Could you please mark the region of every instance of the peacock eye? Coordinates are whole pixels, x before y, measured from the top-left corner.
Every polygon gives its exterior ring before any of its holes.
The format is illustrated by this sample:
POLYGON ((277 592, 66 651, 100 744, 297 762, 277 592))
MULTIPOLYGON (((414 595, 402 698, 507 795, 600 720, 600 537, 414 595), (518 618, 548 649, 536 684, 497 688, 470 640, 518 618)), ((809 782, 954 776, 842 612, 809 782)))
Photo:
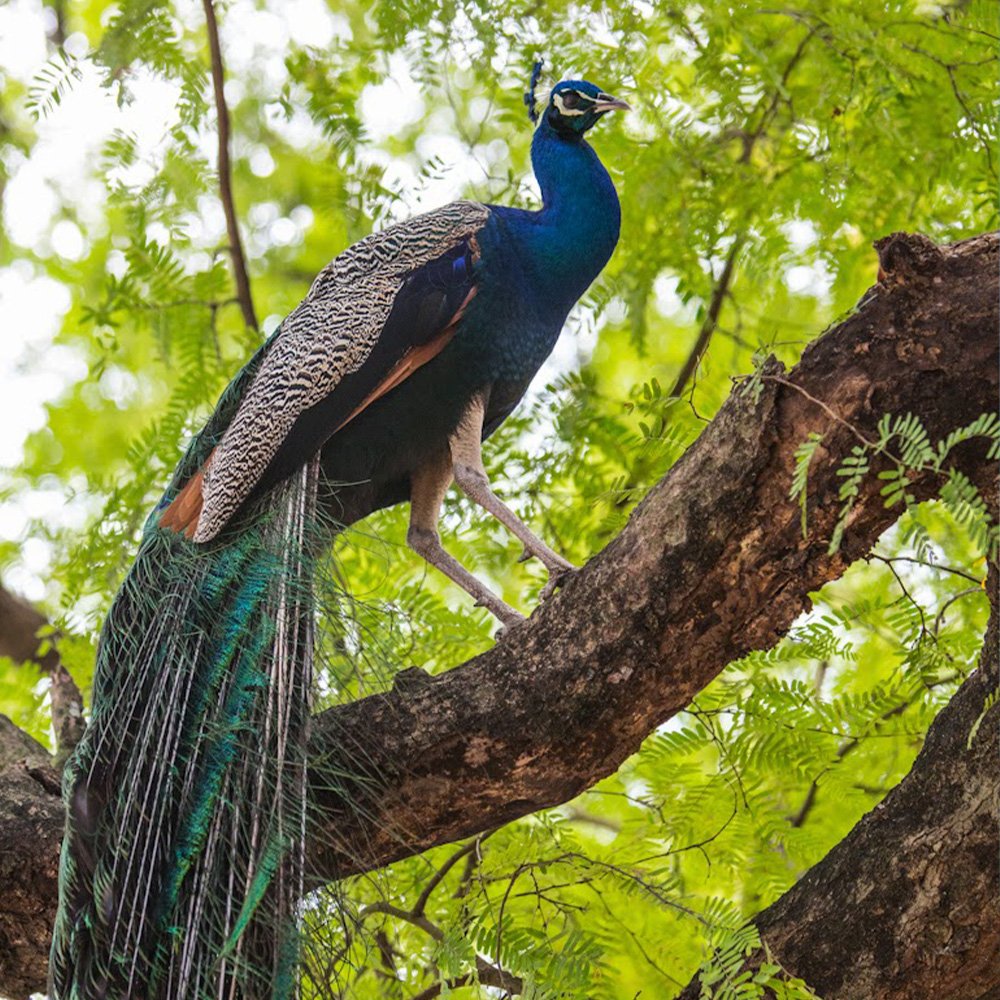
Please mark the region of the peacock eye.
POLYGON ((560 95, 562 100, 563 107, 567 109, 575 109, 579 103, 580 96, 576 91, 570 90, 564 92, 560 95))

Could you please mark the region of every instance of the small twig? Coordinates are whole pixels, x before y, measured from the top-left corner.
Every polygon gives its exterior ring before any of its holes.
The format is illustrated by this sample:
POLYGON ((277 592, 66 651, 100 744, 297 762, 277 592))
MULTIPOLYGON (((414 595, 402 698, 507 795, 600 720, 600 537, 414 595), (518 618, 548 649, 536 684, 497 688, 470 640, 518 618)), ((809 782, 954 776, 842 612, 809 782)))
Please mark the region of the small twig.
POLYGON ((899 574, 891 562, 887 564, 889 569, 904 597, 912 606, 916 608, 920 618, 921 626, 921 635, 929 635, 926 625, 926 618, 922 606, 913 598, 899 574))
POLYGON ((557 882, 542 887, 538 884, 537 877, 533 870, 529 873, 535 887, 531 890, 523 890, 512 894, 512 898, 522 898, 529 897, 543 899, 558 907, 564 905, 570 905, 575 909, 579 909, 578 904, 564 904, 560 901, 551 900, 547 894, 557 890, 591 884, 597 876, 586 876, 562 882, 557 882))
POLYGON ((224 93, 224 68, 216 16, 212 0, 203 0, 210 53, 214 95, 217 113, 218 141, 218 169, 220 194, 225 216, 229 246, 238 298, 245 323, 254 330, 259 329, 253 303, 243 247, 239 231, 231 183, 231 166, 229 149, 230 129, 229 115, 224 93))
POLYGON ((764 133, 767 127, 774 116, 786 91, 787 84, 795 68, 801 59, 808 44, 819 29, 819 25, 812 25, 801 40, 782 73, 779 86, 775 88, 773 96, 767 108, 763 113, 756 129, 744 140, 744 149, 740 163, 749 163, 755 146, 764 133))
POLYGON ((501 945, 502 940, 504 911, 515 884, 522 874, 531 869, 536 863, 526 862, 518 866, 511 875, 507 886, 501 900, 497 917, 497 925, 495 951, 498 962, 500 961, 501 945))
MULTIPOLYGON (((444 932, 432 921, 425 916, 424 911, 431 896, 452 868, 463 858, 467 859, 466 874, 462 876, 465 882, 471 873, 471 868, 478 859, 480 846, 485 839, 495 833, 496 829, 486 832, 471 840, 451 855, 431 877, 411 910, 405 910, 382 900, 363 907, 359 914, 360 921, 372 914, 378 913, 401 920, 421 929, 437 942, 444 940, 444 932)), ((510 994, 519 994, 524 989, 521 979, 477 957, 477 972, 475 980, 485 985, 498 987, 510 994)), ((392 950, 384 933, 381 938, 377 934, 376 939, 384 966, 396 972, 392 957, 392 950)), ((440 995, 442 984, 438 982, 415 996, 411 1000, 429 1000, 440 995)), ((474 981, 474 977, 470 973, 448 981, 449 990, 474 981)))
POLYGON ((713 927, 712 922, 701 914, 694 910, 669 898, 660 887, 650 882, 642 875, 636 872, 611 863, 588 857, 579 852, 568 852, 564 858, 578 860, 613 873, 620 877, 631 881, 638 885, 661 904, 693 918, 706 927, 713 927))
POLYGON ((661 852, 636 859, 636 864, 644 864, 664 858, 690 851, 699 851, 710 870, 712 861, 705 848, 722 835, 737 816, 739 803, 737 792, 727 781, 728 786, 733 795, 733 806, 730 815, 716 831, 699 841, 690 843, 680 847, 673 847, 661 852))
POLYGON ((661 799, 659 802, 640 796, 636 796, 626 792, 592 788, 587 790, 587 794, 591 796, 602 795, 608 797, 622 798, 630 803, 651 811, 656 814, 662 825, 666 825, 668 821, 663 809, 664 803, 661 799))
POLYGON ((464 899, 469 893, 473 875, 482 859, 481 853, 478 850, 466 856, 464 868, 459 878, 459 882, 453 894, 452 898, 457 899, 464 899))
MULTIPOLYGON (((819 407, 834 421, 849 431, 866 447, 876 452, 880 451, 875 443, 867 438, 852 424, 841 417, 825 403, 811 394, 801 386, 781 376, 773 375, 761 375, 762 380, 772 381, 795 391, 819 407)), ((901 460, 897 459, 884 449, 880 450, 898 464, 902 465, 901 460)))
MULTIPOLYGON (((730 764, 744 808, 750 809, 749 799, 737 765, 732 759, 724 741, 718 734, 710 718, 692 706, 689 711, 692 716, 702 722, 712 741, 717 747, 721 757, 730 764)), ((719 773, 725 775, 721 768, 719 773)))
POLYGON ((481 843, 496 830, 485 833, 471 840, 448 858, 428 881, 410 912, 413 917, 418 918, 423 916, 428 901, 431 895, 454 865, 460 860, 473 852, 477 852, 481 843))
POLYGON ((471 983, 473 980, 472 974, 466 974, 456 978, 450 979, 444 984, 440 983, 436 983, 412 997, 411 1000, 433 1000, 440 995, 445 984, 449 990, 453 990, 471 983))
POLYGON ((910 556, 898 556, 888 557, 875 553, 870 558, 889 564, 897 562, 906 562, 923 566, 958 576, 975 584, 980 588, 983 584, 983 579, 957 567, 936 563, 910 556))
POLYGON ((386 988, 391 989, 394 995, 399 995, 402 985, 395 962, 395 950, 387 935, 383 929, 379 929, 375 935, 375 941, 383 968, 374 970, 377 976, 387 981, 386 988))
POLYGON ((977 136, 986 155, 987 168, 995 181, 998 176, 997 170, 993 161, 992 144, 990 137, 983 132, 982 125, 968 104, 958 84, 955 74, 956 67, 963 63, 948 63, 929 52, 917 46, 902 42, 901 47, 915 54, 923 56, 942 69, 947 75, 953 95, 964 113, 968 125, 977 136))
POLYGON ((818 662, 814 676, 813 687, 817 697, 821 696, 824 682, 830 666, 829 660, 823 659, 818 662))
POLYGON ((983 593, 983 589, 980 584, 974 587, 965 589, 954 595, 942 605, 935 617, 933 627, 933 634, 936 635, 943 621, 945 612, 950 607, 959 600, 965 597, 983 593))
POLYGON ((736 258, 743 242, 743 235, 737 235, 731 246, 721 273, 713 291, 709 305, 694 345, 685 361, 669 395, 673 397, 679 397, 696 370, 717 327, 722 305, 729 292, 736 258))
POLYGON ((359 919, 363 919, 372 914, 380 914, 387 915, 411 924, 421 929, 437 942, 444 939, 444 932, 434 923, 425 917, 413 913, 383 901, 379 901, 364 906, 359 913, 359 919))
POLYGON ((566 819, 571 822, 576 822, 596 826, 616 834, 621 833, 621 825, 613 820, 574 807, 567 812, 566 819))
MULTIPOLYGON (((794 828, 801 828, 815 804, 819 778, 831 768, 824 768, 820 775, 812 781, 804 799, 799 809, 793 816, 789 817, 789 823, 794 828)), ((841 761, 853 750, 860 745, 863 739, 875 734, 867 733, 849 738, 840 744, 835 753, 836 760, 841 761)), ((917 699, 911 698, 905 700, 882 714, 875 722, 875 726, 888 721, 892 718, 901 714, 917 699)), ((926 687, 931 688, 956 679, 959 675, 955 673, 940 678, 926 687)))
MULTIPOLYGON (((499 953, 501 937, 503 912, 508 899, 511 898, 514 885, 521 875, 541 867, 576 862, 616 874, 633 882, 642 888, 661 904, 693 918, 706 927, 712 926, 711 921, 694 910, 669 898, 660 887, 651 883, 641 874, 606 861, 593 858, 579 851, 568 851, 540 861, 522 862, 509 877, 509 882, 501 901, 500 910, 497 919, 497 941, 496 948, 499 953)), ((584 883, 585 879, 579 879, 578 883, 584 883)), ((663 852, 667 854, 675 852, 663 852)))
POLYGON ((449 980, 444 984, 438 983, 413 996, 410 1000, 433 1000, 440 995, 445 984, 450 991, 477 981, 481 985, 502 989, 509 995, 520 995, 524 989, 524 985, 521 979, 493 966, 481 959, 477 959, 477 973, 475 977, 471 974, 466 974, 449 980))
POLYGON ((612 909, 607 901, 606 895, 594 887, 587 886, 594 893, 598 902, 618 926, 622 930, 630 937, 634 945, 647 963, 662 977, 670 983, 675 990, 681 989, 684 984, 671 975, 656 962, 643 945, 641 938, 629 925, 629 921, 621 919, 612 909))

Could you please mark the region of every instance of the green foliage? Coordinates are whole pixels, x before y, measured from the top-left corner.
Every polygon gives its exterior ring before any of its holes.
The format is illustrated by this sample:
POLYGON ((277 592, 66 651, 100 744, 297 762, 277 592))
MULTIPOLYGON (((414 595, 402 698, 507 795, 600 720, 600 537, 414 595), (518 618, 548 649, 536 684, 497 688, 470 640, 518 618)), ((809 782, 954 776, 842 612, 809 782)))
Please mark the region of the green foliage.
POLYGON ((803 981, 788 976, 779 965, 774 963, 768 951, 766 961, 761 962, 758 968, 745 968, 745 961, 763 946, 755 927, 744 925, 717 933, 713 939, 713 955, 699 969, 702 1000, 750 1000, 772 996, 785 1000, 817 1000, 816 996, 803 981))
POLYGON ((795 450, 795 465, 790 493, 792 499, 798 499, 801 511, 801 526, 803 538, 807 537, 808 532, 807 515, 808 474, 810 465, 817 450, 822 443, 823 436, 817 432, 810 432, 807 438, 795 450))
MULTIPOLYGON (((874 458, 886 459, 891 466, 878 472, 878 478, 887 482, 880 492, 887 508, 902 505, 908 509, 916 503, 915 497, 908 489, 913 477, 924 472, 944 476, 939 497, 955 520, 966 527, 975 545, 991 560, 996 561, 1000 534, 985 500, 964 474, 945 464, 958 445, 980 438, 988 440, 987 457, 995 461, 1000 451, 1000 416, 990 411, 966 426, 955 429, 934 446, 920 420, 908 413, 898 418, 886 413, 878 423, 878 439, 854 446, 838 467, 837 474, 842 480, 838 493, 842 506, 829 543, 830 555, 838 551, 862 483, 870 473, 874 458)), ((806 513, 809 465, 823 438, 813 431, 795 451, 795 463, 790 496, 801 505, 803 537, 807 534, 806 513)))
MULTIPOLYGON (((623 238, 611 266, 574 314, 542 385, 491 440, 486 457, 499 490, 552 545, 579 563, 607 544, 745 373, 744 392, 760 392, 763 358, 794 363, 809 340, 858 301, 877 273, 871 240, 899 228, 953 240, 996 226, 997 18, 987 0, 957 3, 807 0, 788 10, 701 0, 686 5, 558 0, 541 5, 480 0, 344 1, 318 12, 330 35, 305 39, 282 6, 236 2, 219 8, 233 135, 233 181, 258 312, 267 331, 303 297, 315 273, 339 250, 376 226, 458 195, 529 206, 528 129, 521 97, 536 51, 546 54, 549 80, 580 73, 630 101, 633 115, 602 124, 593 139, 623 198, 623 238), (714 296, 722 309, 693 379, 670 395, 714 296), (735 262, 727 288, 719 287, 728 256, 735 262), (365 110, 380 94, 383 122, 365 110)), ((887 413, 875 438, 838 455, 815 433, 799 444, 791 489, 807 533, 810 468, 835 461, 841 474, 836 549, 862 483, 879 475, 885 503, 901 514, 873 557, 823 589, 782 642, 732 665, 608 779, 569 804, 509 825, 477 842, 423 895, 458 847, 445 846, 307 900, 307 997, 409 998, 438 983, 453 1000, 490 996, 482 963, 522 979, 527 998, 673 996, 700 966, 706 997, 811 996, 765 953, 750 973, 741 959, 758 944, 746 921, 790 886, 907 772, 932 718, 976 663, 987 611, 982 582, 997 551, 996 527, 975 488, 950 465, 956 447, 982 447, 998 458, 1000 420, 992 413, 934 443, 914 416, 887 413), (938 502, 914 506, 911 481, 930 471, 942 484, 938 502), (422 922, 406 918, 423 899, 422 922)), ((67 42, 23 80, 5 72, 0 108, 0 187, 34 160, 35 141, 97 77, 122 111, 87 163, 95 204, 71 185, 51 185, 58 204, 36 244, 0 240, 0 271, 17 266, 66 287, 73 297, 53 346, 75 358, 82 370, 51 403, 0 496, 28 514, 24 537, 46 543, 45 608, 59 627, 62 659, 87 688, 98 624, 133 554, 139 529, 191 435, 260 338, 241 324, 218 208, 214 114, 201 9, 161 0, 73 0, 63 6, 67 42), (155 143, 127 115, 149 80, 168 91, 174 108, 155 143), (47 238, 66 219, 86 238, 80 260, 60 259, 47 238), (34 498, 55 490, 73 516, 35 513, 34 498)), ((492 622, 405 548, 406 512, 390 509, 340 538, 321 599, 325 615, 317 706, 386 689, 396 671, 414 664, 440 672, 489 647, 492 622)), ((449 549, 519 607, 532 608, 545 578, 509 537, 464 501, 448 496, 443 536, 449 549)), ((0 670, 0 710, 42 740, 49 729, 46 682, 30 668, 0 670)), ((25 574, 18 538, 0 548, 3 571, 25 574)), ((27 374, 42 362, 29 352, 20 361, 27 374)))
POLYGON ((69 56, 63 49, 59 49, 56 53, 37 74, 32 84, 29 88, 25 108, 37 118, 46 116, 59 106, 63 98, 76 81, 82 80, 82 73, 75 59, 69 56))

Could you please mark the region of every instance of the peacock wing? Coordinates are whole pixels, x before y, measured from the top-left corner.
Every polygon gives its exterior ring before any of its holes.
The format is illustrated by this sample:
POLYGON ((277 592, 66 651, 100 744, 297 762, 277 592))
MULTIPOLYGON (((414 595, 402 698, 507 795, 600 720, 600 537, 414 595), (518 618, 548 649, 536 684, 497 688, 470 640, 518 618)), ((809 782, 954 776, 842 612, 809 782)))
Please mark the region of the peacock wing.
POLYGON ((313 437, 319 432, 301 417, 324 403, 326 436, 343 426, 373 400, 398 385, 444 346, 462 308, 475 291, 468 258, 476 254, 475 236, 490 217, 487 206, 461 200, 370 235, 340 254, 317 276, 306 298, 282 323, 221 440, 204 466, 192 477, 164 512, 159 524, 187 534, 199 543, 213 539, 274 469, 276 461, 287 466, 289 454, 300 455, 303 462, 323 445, 325 438, 296 441, 294 431, 308 425, 313 437))

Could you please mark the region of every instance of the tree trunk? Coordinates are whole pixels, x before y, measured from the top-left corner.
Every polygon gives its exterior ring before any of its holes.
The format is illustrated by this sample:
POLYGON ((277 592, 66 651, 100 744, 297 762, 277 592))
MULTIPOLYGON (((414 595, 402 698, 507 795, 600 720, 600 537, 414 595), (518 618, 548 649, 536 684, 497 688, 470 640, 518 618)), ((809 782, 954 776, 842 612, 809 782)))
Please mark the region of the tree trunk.
MULTIPOLYGON (((986 1000, 997 997, 1000 986, 1000 899, 997 876, 1000 841, 996 813, 1000 751, 1000 702, 983 714, 987 697, 998 685, 998 630, 997 577, 991 578, 991 615, 980 666, 936 719, 910 774, 819 863, 754 921, 771 954, 787 971, 805 980, 823 1000, 986 1000)), ((701 994, 697 977, 677 1000, 698 1000, 701 994)), ((748 966, 757 966, 763 957, 759 952, 748 959, 748 966)))

